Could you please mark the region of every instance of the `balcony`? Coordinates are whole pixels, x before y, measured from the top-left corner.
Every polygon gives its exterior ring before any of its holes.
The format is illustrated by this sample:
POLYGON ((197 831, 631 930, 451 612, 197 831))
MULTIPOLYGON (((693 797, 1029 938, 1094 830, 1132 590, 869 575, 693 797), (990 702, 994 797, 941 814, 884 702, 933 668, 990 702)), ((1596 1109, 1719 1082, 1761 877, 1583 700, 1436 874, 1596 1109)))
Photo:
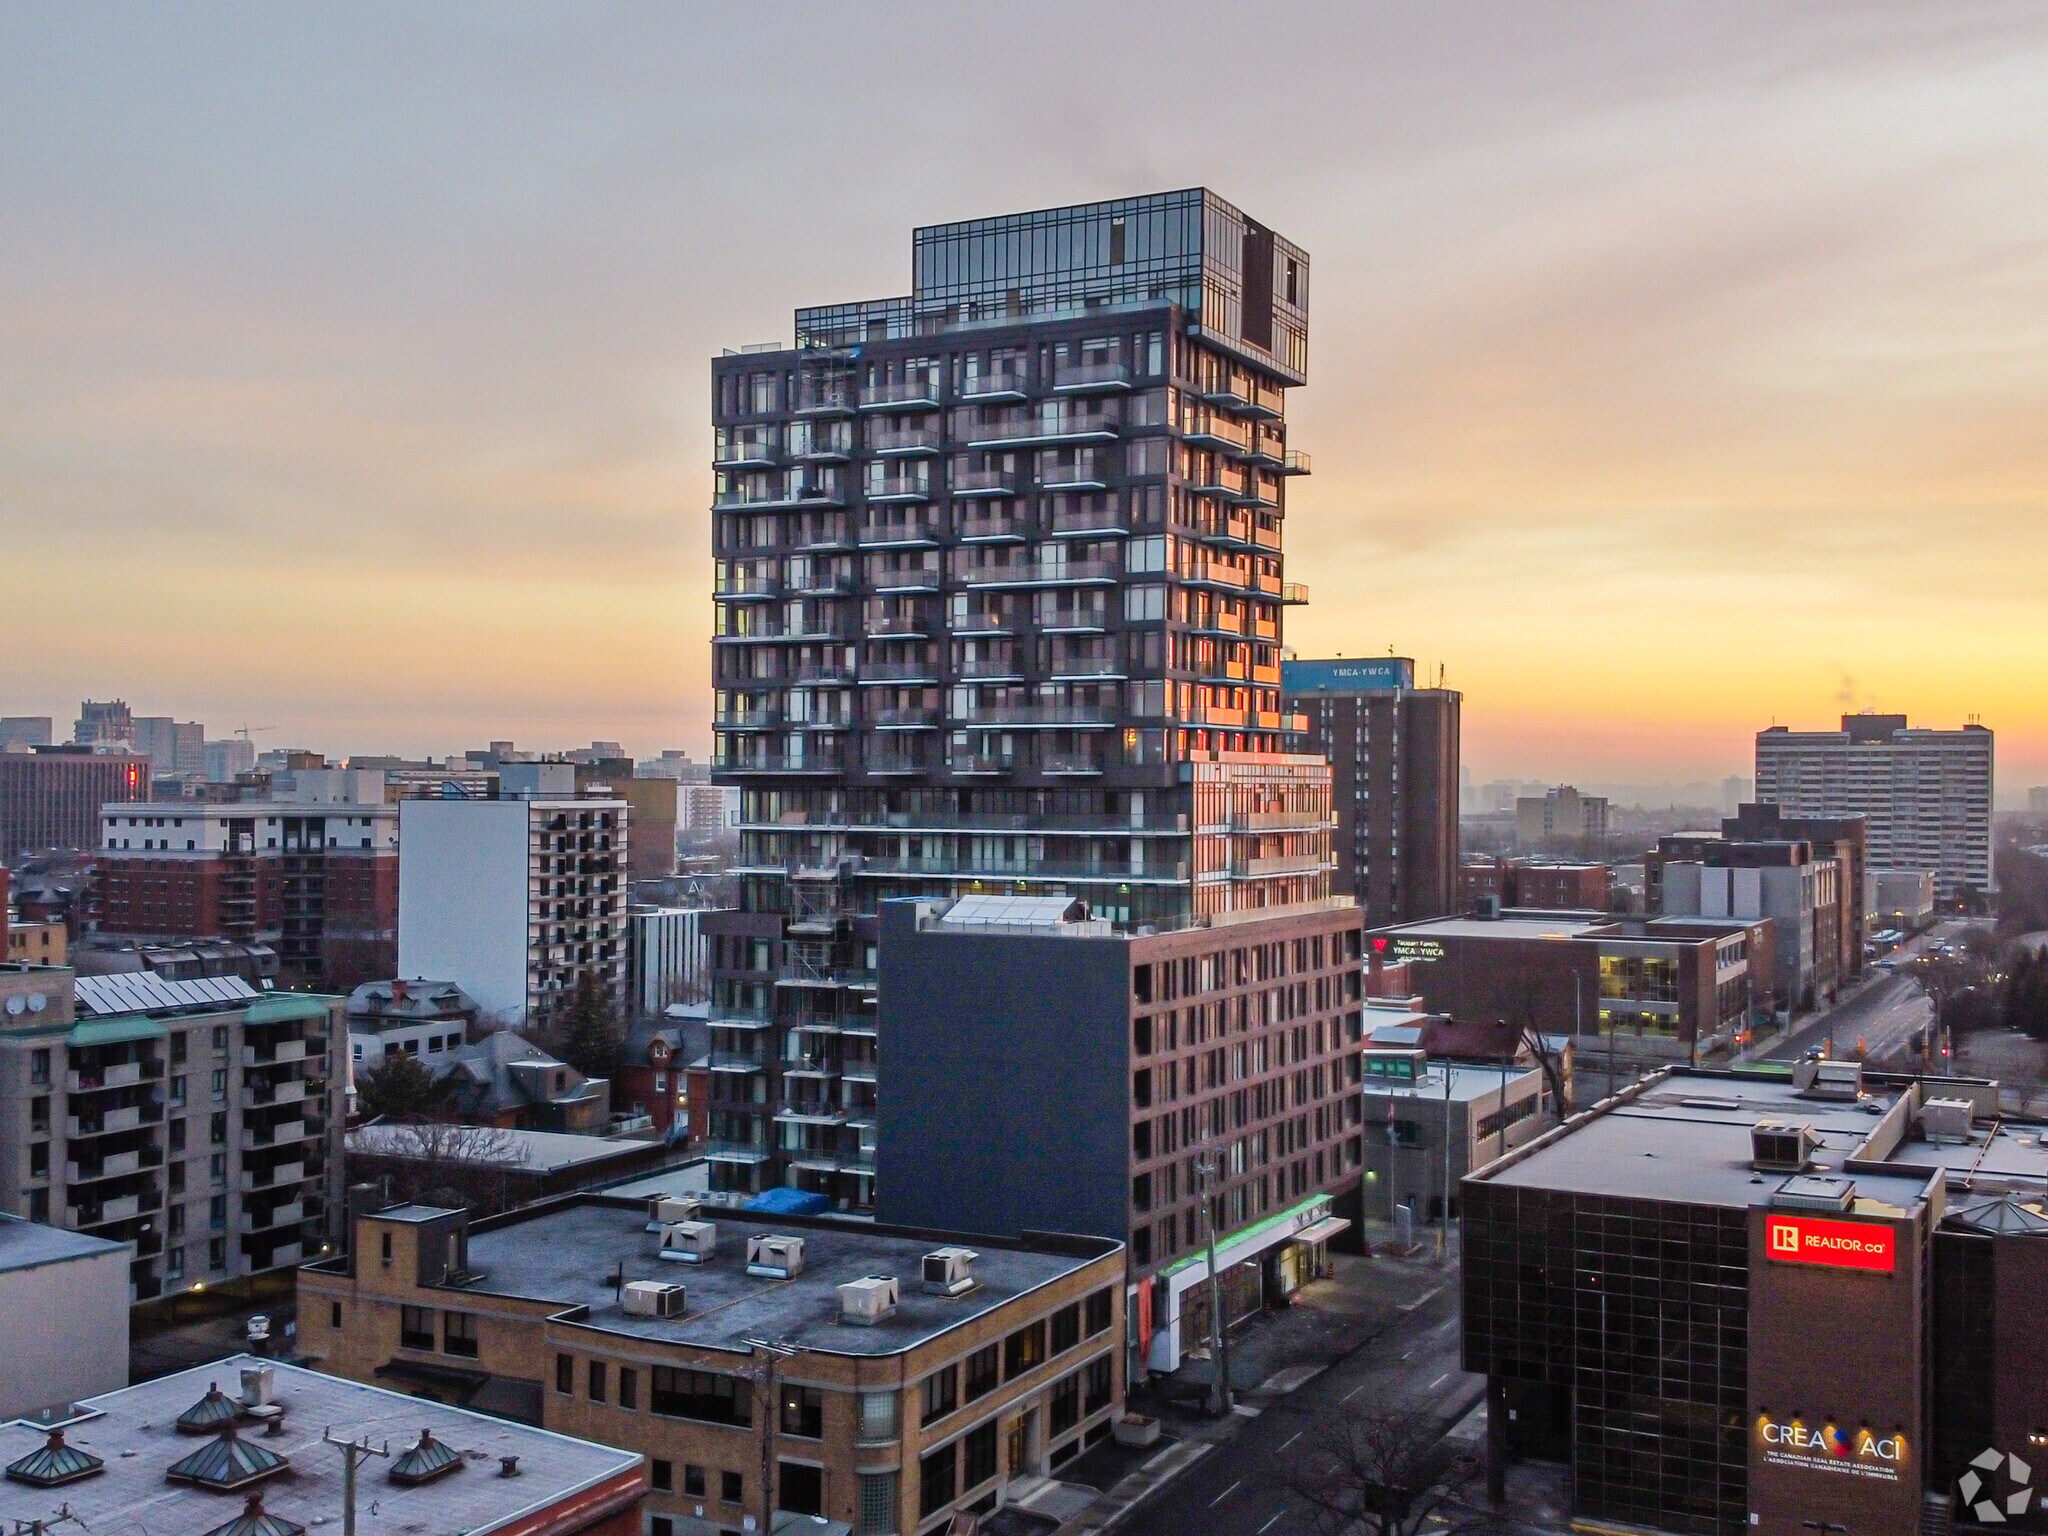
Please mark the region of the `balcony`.
POLYGON ((872 476, 866 483, 865 499, 872 504, 927 502, 932 498, 930 478, 924 475, 872 476))
POLYGON ((1286 450, 1282 456, 1278 469, 1279 473, 1285 475, 1308 476, 1311 472, 1309 455, 1298 450, 1286 450))
POLYGON ((862 766, 869 775, 880 777, 903 777, 920 776, 930 771, 931 765, 922 753, 910 748, 893 748, 872 752, 867 755, 862 766))
POLYGON ((876 565, 870 570, 868 580, 874 591, 881 594, 930 593, 938 591, 942 580, 940 568, 935 564, 902 564, 876 565))
POLYGON ((1093 412, 1056 412, 973 429, 977 435, 970 438, 967 447, 980 450, 1116 440, 1121 425, 1112 414, 1093 412))
POLYGON ((1024 675, 1022 668, 1013 657, 978 657, 960 662, 956 669, 956 676, 963 681, 1021 681, 1024 675))
POLYGON ((846 765, 845 759, 836 754, 792 753, 763 753, 741 756, 714 756, 713 769, 732 774, 759 775, 821 775, 842 772, 846 765))
POLYGON ((765 1053, 736 1052, 732 1051, 712 1051, 707 1058, 708 1069, 715 1073, 743 1075, 765 1072, 772 1058, 765 1053))
POLYGON ((874 431, 869 437, 869 447, 874 454, 885 456, 911 456, 937 454, 943 445, 943 434, 936 428, 925 427, 874 431))
POLYGON ((1283 605, 1306 605, 1310 599, 1308 585, 1296 582, 1287 582, 1282 585, 1280 600, 1283 605))
POLYGON ((866 636, 871 641, 882 640, 921 639, 928 637, 936 625, 936 620, 931 616, 915 611, 870 615, 865 621, 866 636))
POLYGON ((274 1207, 267 1215, 245 1210, 240 1219, 239 1230, 244 1234, 284 1227, 302 1225, 307 1216, 307 1208, 303 1201, 296 1200, 274 1207))
POLYGON ((761 706, 752 708, 730 709, 714 715, 714 729, 721 731, 752 731, 781 728, 785 719, 784 711, 778 706, 761 706))
POLYGON ((970 587, 1024 587, 1081 584, 1112 584, 1119 578, 1121 568, 1119 563, 1105 560, 1065 560, 974 563, 963 567, 959 573, 961 580, 970 587))
POLYGON ((788 1102, 772 1117, 777 1123, 834 1126, 847 1124, 851 1113, 842 1106, 825 1101, 809 1101, 798 1100, 788 1102))
POLYGON ((1015 471, 991 469, 976 470, 958 470, 952 475, 951 490, 955 498, 986 497, 1013 497, 1023 493, 1023 477, 1015 471))
POLYGON ((851 416, 856 411, 856 393, 850 381, 815 382, 800 389, 794 414, 803 417, 851 416))
POLYGON ((1122 858, 1105 860, 981 857, 956 859, 930 856, 916 859, 870 860, 863 870, 864 875, 989 882, 1004 885, 1042 881, 1159 884, 1182 883, 1189 878, 1187 861, 1167 859, 1141 863, 1122 858))
POLYGON ((733 1164, 756 1165, 769 1161, 773 1154, 772 1149, 765 1145, 747 1142, 723 1140, 714 1140, 706 1143, 702 1152, 708 1161, 733 1164))
POLYGON ((311 1133, 308 1121, 295 1118, 281 1120, 268 1125, 243 1127, 241 1147, 245 1153, 286 1147, 306 1141, 311 1133))
POLYGON ((1233 859, 1228 867, 1231 879, 1250 880, 1320 873, 1326 866, 1319 854, 1295 854, 1289 855, 1233 859))
MULTIPOLYGON (((133 1086, 142 1081, 145 1069, 141 1062, 126 1062, 103 1067, 75 1070, 68 1073, 66 1079, 67 1091, 74 1094, 133 1086)), ((162 1070, 160 1065, 152 1063, 151 1077, 160 1076, 162 1070)))
POLYGON ((141 1198, 136 1195, 127 1195, 103 1201, 75 1203, 71 1207, 71 1223, 75 1228, 84 1229, 135 1219, 141 1212, 141 1198))
POLYGON ((865 519, 860 529, 857 541, 862 548, 879 548, 933 546, 937 544, 941 527, 939 517, 929 513, 920 513, 916 515, 865 519))
POLYGON ((277 1163, 269 1169, 244 1169, 239 1186, 244 1193, 252 1193, 260 1190, 280 1188, 301 1182, 306 1177, 304 1163, 297 1161, 277 1163))
POLYGON ((938 729, 938 710, 928 707, 886 709, 876 712, 871 723, 878 729, 888 731, 925 731, 938 729))
POLYGON ((860 407, 863 412, 927 410, 937 409, 939 403, 937 383, 928 376, 905 380, 884 380, 866 386, 861 393, 860 407))
POLYGON ((1031 526, 1027 518, 1009 513, 967 514, 957 520, 956 527, 961 542, 974 543, 1021 542, 1027 537, 1031 526))
MULTIPOLYGON (((144 1109, 140 1106, 125 1106, 104 1111, 100 1113, 69 1117, 66 1122, 67 1137, 72 1139, 129 1132, 138 1129, 144 1122, 144 1109)), ((162 1118, 159 1111, 151 1120, 162 1118)))
POLYGON ((1001 372, 965 380, 956 397, 962 402, 990 403, 1025 400, 1027 396, 1026 382, 1022 373, 1001 372))
POLYGON ((782 594, 783 584, 779 576, 768 573, 750 573, 743 575, 731 576, 714 584, 714 598, 727 601, 758 601, 775 599, 782 594))
POLYGON ((1190 584, 1210 586, 1245 592, 1253 586, 1253 577, 1249 570, 1218 561, 1198 561, 1193 564, 1182 579, 1190 584))
POLYGON ((1129 366, 1120 362, 1104 361, 1064 364, 1055 369, 1053 389, 1055 393, 1068 395, 1128 391, 1132 386, 1129 366))
POLYGON ((772 443, 764 439, 750 439, 728 442, 714 451, 713 467, 719 469, 771 468, 778 462, 778 453, 772 443))
POLYGON ((792 457, 799 462, 835 463, 848 461, 851 457, 852 439, 850 428, 842 424, 836 424, 836 429, 824 426, 807 427, 799 425, 792 434, 792 457))
POLYGON ((1039 610, 1035 616, 1036 627, 1043 633, 1100 633, 1106 629, 1107 611, 1105 607, 1067 607, 1053 606, 1039 610))
POLYGON ((971 609, 953 611, 949 627, 956 636, 1004 635, 1013 634, 1022 622, 1019 616, 1002 609, 971 609))
POLYGON ((271 1066, 303 1060, 307 1053, 304 1039, 292 1039, 261 1046, 245 1046, 242 1053, 242 1060, 245 1068, 271 1066))
MULTIPOLYGON (((954 752, 947 760, 947 770, 957 775, 973 777, 991 777, 1007 775, 1014 772, 1016 764, 1013 754, 997 753, 954 752)), ((884 867, 870 860, 869 868, 884 867)))
POLYGON ((303 1102, 307 1096, 305 1079, 293 1077, 282 1081, 268 1082, 252 1079, 248 1085, 247 1096, 250 1103, 257 1106, 266 1106, 303 1102))
POLYGON ((1089 505, 1070 507, 1055 503, 1048 532, 1055 538, 1088 537, 1124 537, 1129 533, 1128 520, 1124 512, 1118 507, 1089 505))
POLYGON ((864 686, 911 684, 936 685, 940 679, 937 663, 921 661, 876 661, 863 665, 859 682, 864 686))
POLYGON ((1100 776, 1104 769, 1101 761, 1092 754, 1049 754, 1042 760, 1041 769, 1047 776, 1080 778, 1100 776))
POLYGON ((1198 416, 1183 430, 1183 440, 1191 446, 1218 452, 1237 459, 1249 458, 1253 452, 1254 437, 1251 429, 1239 423, 1215 416, 1198 416))
POLYGON ((109 1155, 97 1162, 69 1162, 66 1171, 66 1182, 73 1185, 132 1175, 140 1171, 142 1164, 141 1152, 134 1150, 109 1155))
POLYGON ((850 685, 854 679, 854 669, 851 661, 827 661, 804 664, 797 667, 790 676, 793 682, 804 685, 850 685))
POLYGON ((1085 729, 1106 729, 1116 725, 1115 710, 1106 705, 1088 705, 1065 703, 1028 704, 993 706, 950 714, 951 724, 967 728, 1026 728, 1071 727, 1085 729))
POLYGON ((715 493, 713 507, 720 510, 771 510, 801 508, 807 506, 845 506, 847 493, 838 481, 813 480, 803 476, 780 487, 744 488, 715 493))
POLYGON ((1327 829, 1330 824, 1324 813, 1306 810, 1282 810, 1263 812, 1238 812, 1230 816, 1227 826, 1229 831, 1236 833, 1261 833, 1299 831, 1318 831, 1327 829))

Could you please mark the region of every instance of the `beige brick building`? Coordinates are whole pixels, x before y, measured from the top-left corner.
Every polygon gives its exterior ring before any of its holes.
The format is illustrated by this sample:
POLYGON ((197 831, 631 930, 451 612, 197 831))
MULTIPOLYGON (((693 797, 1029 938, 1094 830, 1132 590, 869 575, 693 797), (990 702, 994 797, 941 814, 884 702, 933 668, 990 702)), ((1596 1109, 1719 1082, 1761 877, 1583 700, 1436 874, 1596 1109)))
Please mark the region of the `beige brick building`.
POLYGON ((713 1247, 698 1264, 667 1260, 643 1199, 583 1194, 471 1225, 465 1212, 406 1205, 359 1212, 350 1256, 302 1269, 299 1278, 299 1346, 325 1369, 362 1381, 379 1380, 646 1454, 653 1488, 646 1507, 649 1536, 715 1536, 762 1528, 764 1477, 779 1511, 816 1515, 860 1536, 923 1536, 961 1509, 993 1509, 1017 1481, 1049 1473, 1110 1433, 1124 1395, 1124 1246, 1104 1239, 1033 1234, 1021 1240, 969 1238, 861 1223, 707 1209, 713 1247), (764 1236, 799 1240, 795 1263, 751 1251, 764 1236), (873 1322, 852 1321, 863 1295, 880 1297, 873 1322))

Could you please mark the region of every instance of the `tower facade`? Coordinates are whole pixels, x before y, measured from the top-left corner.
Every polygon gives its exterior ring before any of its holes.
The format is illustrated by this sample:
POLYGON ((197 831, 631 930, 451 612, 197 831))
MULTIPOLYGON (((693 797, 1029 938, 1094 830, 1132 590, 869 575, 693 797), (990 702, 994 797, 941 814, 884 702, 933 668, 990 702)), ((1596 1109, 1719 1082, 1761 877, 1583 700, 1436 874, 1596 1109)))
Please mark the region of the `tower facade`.
POLYGON ((794 347, 749 348, 714 360, 716 781, 741 788, 741 907, 713 923, 712 1159, 726 1188, 795 1183, 861 1209, 872 1204, 880 1030, 874 1005, 879 901, 979 893, 1073 894, 1118 927, 1161 929, 1323 901, 1330 883, 1330 778, 1320 758, 1288 754, 1280 690, 1281 608, 1307 597, 1281 570, 1286 483, 1309 465, 1286 441, 1285 390, 1305 382, 1308 256, 1207 190, 1194 190, 917 229, 910 296, 797 311, 794 347))

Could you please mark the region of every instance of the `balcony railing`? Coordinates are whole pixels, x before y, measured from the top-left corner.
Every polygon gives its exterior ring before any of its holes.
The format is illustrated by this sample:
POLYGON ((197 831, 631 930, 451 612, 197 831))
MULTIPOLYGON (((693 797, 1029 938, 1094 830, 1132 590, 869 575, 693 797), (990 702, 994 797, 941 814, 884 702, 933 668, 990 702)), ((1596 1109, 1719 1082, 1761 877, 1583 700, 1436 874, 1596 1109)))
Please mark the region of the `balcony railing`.
POLYGON ((872 452, 882 455, 911 455, 937 453, 943 444, 943 434, 935 428, 908 428, 910 429, 878 430, 870 434, 869 445, 872 452))
POLYGON ((868 502, 909 502, 930 500, 932 493, 930 477, 921 475, 871 477, 867 482, 865 494, 868 502))
POLYGON ((1114 582, 1120 573, 1120 563, 1104 560, 976 562, 960 567, 959 576, 968 586, 1026 586, 1114 582))
POLYGON ((992 706, 951 713, 950 723, 964 727, 1069 726, 1093 729, 1106 728, 1115 724, 1116 711, 1110 706, 1061 703, 1029 704, 992 706))
POLYGON ((739 731, 777 728, 784 722, 784 711, 779 707, 764 706, 754 708, 730 709, 714 715, 714 729, 739 731))
POLYGON ((1028 536, 1031 524, 1027 518, 1007 513, 980 515, 970 514, 959 518, 956 525, 959 537, 965 542, 1018 541, 1028 536))
POLYGON ((1283 454, 1279 468, 1282 474, 1307 476, 1311 473, 1311 462, 1308 454, 1299 450, 1287 450, 1283 454))
POLYGON ((1115 415, 1105 412, 1060 412, 1021 418, 971 429, 968 446, 977 450, 1063 441, 1113 440, 1121 426, 1115 415))
POLYGON ((713 596, 727 600, 771 599, 781 594, 783 585, 779 576, 772 574, 750 574, 731 576, 715 584, 713 596))
POLYGON ((857 540, 862 547, 883 547, 933 544, 937 542, 941 527, 940 520, 927 512, 919 515, 864 519, 857 540))
POLYGON ((776 447, 767 439, 742 439, 728 442, 715 450, 713 464, 717 468, 736 468, 772 466, 779 456, 776 447))
POLYGON ((241 1188, 245 1193, 263 1189, 271 1189, 301 1182, 306 1175, 304 1163, 297 1161, 274 1164, 270 1169, 244 1169, 241 1178, 241 1188))
POLYGON ((1119 391, 1131 388, 1131 374, 1129 366, 1120 362, 1103 361, 1067 364, 1056 367, 1053 387, 1055 392, 1068 394, 1098 391, 1119 391))
POLYGON ((1324 862, 1319 854, 1295 854, 1231 860, 1229 873, 1233 879, 1255 879, 1317 873, 1324 868, 1324 862))
POLYGON ((879 710, 872 718, 872 722, 877 728, 887 730, 927 730, 936 728, 939 718, 938 710, 928 707, 904 707, 879 710))
POLYGON ((825 774, 841 772, 847 765, 845 759, 836 754, 765 753, 748 755, 714 755, 713 768, 725 772, 739 774, 825 774))
POLYGON ((737 488, 715 493, 713 506, 720 509, 767 509, 790 508, 806 505, 839 506, 846 504, 845 486, 836 481, 801 479, 781 486, 737 488))
POLYGON ((1050 522, 1050 531, 1055 537, 1082 535, 1094 536, 1123 534, 1128 532, 1128 518, 1121 509, 1112 506, 1094 507, 1069 507, 1056 504, 1050 522))
POLYGON ((1280 598, 1281 602, 1286 605, 1306 605, 1310 599, 1308 586, 1304 583, 1288 582, 1282 584, 1280 598))
MULTIPOLYGON (((74 1070, 67 1075, 68 1092, 79 1093, 133 1086, 141 1081, 144 1075, 144 1065, 139 1062, 125 1062, 103 1067, 74 1070)), ((161 1066, 157 1065, 151 1076, 161 1075, 161 1066)))
POLYGON ((865 664, 861 669, 861 680, 865 683, 937 683, 941 670, 936 663, 920 661, 876 661, 865 664))
POLYGON ((294 1039, 261 1046, 245 1046, 242 1053, 244 1067, 269 1066, 303 1060, 308 1052, 304 1039, 294 1039))
POLYGON ((863 410, 888 409, 935 409, 938 404, 938 387, 928 376, 903 380, 884 380, 866 386, 862 391, 861 404, 863 410))
POLYGON ((1047 607, 1035 613, 1035 623, 1040 630, 1075 632, 1105 629, 1107 610, 1102 607, 1047 607))
POLYGON ((956 470, 952 475, 951 488, 955 497, 991 497, 1014 496, 1022 494, 1024 477, 1012 470, 982 469, 978 470, 956 470))
POLYGON ((899 776, 920 775, 931 771, 931 762, 922 752, 908 748, 894 748, 870 752, 864 760, 863 767, 868 774, 899 776))
POLYGON ((963 383, 957 397, 963 401, 990 401, 1023 399, 1027 393, 1027 383, 1022 372, 999 372, 968 379, 963 383))

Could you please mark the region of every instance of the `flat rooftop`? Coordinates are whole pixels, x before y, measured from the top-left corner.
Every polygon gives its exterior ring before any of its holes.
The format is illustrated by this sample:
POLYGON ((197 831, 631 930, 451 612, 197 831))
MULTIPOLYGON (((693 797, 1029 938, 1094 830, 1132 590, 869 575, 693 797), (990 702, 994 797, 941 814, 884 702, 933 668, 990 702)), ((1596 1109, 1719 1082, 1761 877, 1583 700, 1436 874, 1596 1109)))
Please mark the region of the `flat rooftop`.
MULTIPOLYGON (((67 1506, 83 1532, 203 1535, 241 1515, 248 1492, 261 1490, 266 1511, 308 1528, 339 1527, 343 1496, 343 1456, 323 1440, 323 1431, 389 1444, 394 1458, 418 1440, 422 1428, 463 1456, 463 1469, 417 1487, 389 1482, 390 1461, 371 1458, 359 1473, 358 1536, 420 1536, 426 1532, 477 1536, 613 1479, 638 1473, 640 1455, 296 1367, 240 1355, 85 1400, 64 1425, 66 1444, 104 1460, 104 1472, 50 1489, 0 1480, 0 1524, 48 1520, 67 1506), (231 1397, 241 1396, 241 1367, 262 1365, 274 1370, 274 1400, 284 1411, 280 1435, 245 1419, 238 1430, 246 1443, 287 1458, 290 1469, 240 1492, 216 1492, 166 1481, 166 1468, 209 1443, 208 1436, 179 1434, 174 1421, 216 1384, 231 1397), (518 1456, 518 1477, 498 1476, 502 1456, 518 1456)), ((16 1420, 0 1426, 0 1464, 12 1463, 46 1444, 47 1428, 16 1420)))
MULTIPOLYGON (((1934 1179, 1944 1177, 1952 1193, 1972 1182, 1983 1193, 2016 1186, 2037 1192, 2048 1179, 2048 1149, 2042 1124, 1978 1121, 1965 1142, 1930 1143, 1911 1130, 1888 1155, 1844 1172, 1886 1112, 1909 1090, 1901 1081, 1871 1081, 1858 1101, 1805 1097, 1787 1079, 1775 1075, 1677 1070, 1660 1074, 1635 1098, 1593 1111, 1517 1159, 1474 1176, 1501 1185, 1700 1205, 1764 1207, 1789 1174, 1752 1169, 1751 1129, 1765 1122, 1806 1126, 1818 1141, 1808 1172, 1838 1174, 1854 1181, 1857 1199, 1910 1212, 1925 1202, 1934 1179)), ((1939 1079, 1924 1081, 1925 1098, 1943 1097, 1939 1079)))
POLYGON ((1507 909, 1498 918, 1450 917, 1398 925, 1374 931, 1398 938, 1423 938, 1528 939, 1576 937, 1615 922, 1610 914, 1591 912, 1541 912, 1507 909))
MULTIPOLYGON (((1496 1066, 1449 1064, 1450 1090, 1446 1096, 1444 1077, 1447 1065, 1440 1062, 1429 1067, 1423 1075, 1411 1083, 1368 1076, 1363 1079, 1362 1091, 1366 1098, 1441 1104, 1446 1100, 1466 1104, 1483 1101, 1501 1092, 1504 1073, 1496 1066)), ((1512 1065, 1506 1074, 1506 1082, 1512 1087, 1541 1074, 1541 1068, 1533 1065, 1512 1065)))
POLYGON ((1041 1247, 1017 1241, 705 1207, 703 1217, 717 1225, 718 1251, 704 1266, 665 1261, 657 1256, 658 1235, 646 1232, 646 1201, 596 1195, 470 1231, 467 1266, 483 1276, 462 1290, 588 1307, 587 1325, 615 1333, 749 1354, 748 1337, 769 1337, 840 1355, 885 1356, 909 1350, 1084 1267, 1120 1246, 1105 1239, 1061 1237, 1041 1247), (875 1275, 901 1280, 901 1302, 895 1316, 869 1328, 841 1323, 837 1285, 875 1275), (626 1314, 608 1278, 616 1267, 625 1279, 679 1283, 687 1288, 687 1315, 670 1320, 626 1314), (922 1257, 945 1245, 975 1250, 977 1287, 959 1298, 928 1295, 919 1288, 922 1257), (747 1237, 772 1234, 799 1236, 805 1240, 805 1268, 787 1282, 746 1274, 747 1237))
POLYGON ((0 1272, 22 1270, 125 1250, 128 1245, 41 1224, 0 1212, 0 1272))
MULTIPOLYGON (((492 1128, 480 1133, 476 1146, 464 1155, 523 1172, 546 1174, 646 1153, 655 1144, 640 1140, 616 1140, 600 1136, 515 1129, 492 1128)), ((346 1150, 362 1155, 398 1157, 421 1156, 420 1143, 407 1125, 372 1124, 347 1133, 346 1150)))

